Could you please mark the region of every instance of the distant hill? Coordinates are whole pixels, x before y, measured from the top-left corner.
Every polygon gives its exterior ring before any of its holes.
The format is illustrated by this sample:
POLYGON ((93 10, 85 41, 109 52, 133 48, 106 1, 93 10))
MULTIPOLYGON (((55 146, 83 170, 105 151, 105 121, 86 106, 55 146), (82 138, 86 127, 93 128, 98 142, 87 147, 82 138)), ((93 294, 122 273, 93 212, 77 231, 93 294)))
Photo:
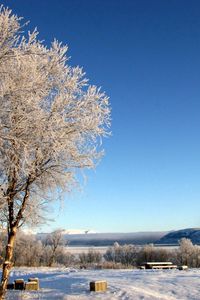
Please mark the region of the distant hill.
POLYGON ((187 238, 191 240, 193 244, 197 244, 200 245, 200 228, 188 228, 190 229, 185 229, 174 231, 168 233, 164 236, 159 239, 159 240, 154 243, 157 244, 161 244, 174 245, 178 245, 181 238, 187 238))
MULTIPOLYGON (((166 232, 144 232, 122 233, 96 233, 74 234, 69 234, 64 232, 63 235, 64 239, 69 242, 70 247, 71 246, 110 246, 114 244, 114 242, 117 242, 122 245, 127 244, 132 244, 143 245, 149 243, 154 243, 165 235, 166 235, 166 232)), ((38 233, 37 235, 38 239, 43 239, 48 234, 44 233, 38 233)))

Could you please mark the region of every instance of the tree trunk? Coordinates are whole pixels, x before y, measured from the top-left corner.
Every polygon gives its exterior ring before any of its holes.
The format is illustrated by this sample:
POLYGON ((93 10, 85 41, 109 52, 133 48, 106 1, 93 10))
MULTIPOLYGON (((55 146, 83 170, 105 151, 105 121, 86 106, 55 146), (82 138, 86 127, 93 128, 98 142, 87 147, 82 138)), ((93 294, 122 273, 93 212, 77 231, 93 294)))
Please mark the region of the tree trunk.
POLYGON ((49 261, 48 266, 51 267, 55 261, 55 251, 54 249, 50 257, 49 261))
POLYGON ((7 242, 5 258, 3 265, 1 281, 0 290, 0 300, 5 299, 5 295, 9 278, 10 271, 12 267, 12 260, 13 254, 14 244, 16 237, 16 227, 12 227, 8 235, 8 242, 7 242))

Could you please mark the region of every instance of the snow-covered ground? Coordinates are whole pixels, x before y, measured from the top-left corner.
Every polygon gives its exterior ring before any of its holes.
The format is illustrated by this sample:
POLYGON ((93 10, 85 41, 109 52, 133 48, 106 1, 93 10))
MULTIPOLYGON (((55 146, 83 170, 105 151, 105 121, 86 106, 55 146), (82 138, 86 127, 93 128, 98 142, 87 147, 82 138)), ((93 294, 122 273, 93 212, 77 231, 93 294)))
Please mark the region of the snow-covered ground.
POLYGON ((21 299, 71 300, 93 300, 97 299, 102 300, 114 300, 118 299, 125 300, 149 299, 178 300, 182 300, 186 299, 191 300, 196 300, 200 299, 200 269, 193 269, 185 271, 173 270, 77 270, 69 269, 47 268, 17 268, 12 271, 11 275, 10 282, 17 278, 22 278, 26 280, 30 277, 38 277, 40 281, 40 291, 29 292, 23 291, 8 291, 6 299, 12 300, 21 299), (104 278, 108 283, 108 290, 105 292, 89 292, 89 282, 95 280, 103 280, 104 278))

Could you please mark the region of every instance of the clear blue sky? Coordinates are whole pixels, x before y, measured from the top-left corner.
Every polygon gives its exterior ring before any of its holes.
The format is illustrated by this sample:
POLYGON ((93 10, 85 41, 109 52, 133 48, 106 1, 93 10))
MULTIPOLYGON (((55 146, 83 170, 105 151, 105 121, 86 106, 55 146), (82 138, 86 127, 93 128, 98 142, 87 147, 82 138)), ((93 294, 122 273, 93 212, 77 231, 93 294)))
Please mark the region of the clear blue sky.
POLYGON ((55 37, 69 46, 70 64, 83 66, 92 83, 102 87, 110 97, 112 109, 112 137, 104 141, 106 155, 96 170, 88 173, 88 182, 81 193, 77 192, 71 197, 67 197, 59 216, 49 228, 55 227, 92 229, 101 232, 129 232, 133 231, 166 230, 200 226, 200 1, 196 0, 96 0, 27 0, 5 1, 0 2, 12 8, 15 13, 31 21, 29 28, 38 27, 40 38, 48 44, 55 37))

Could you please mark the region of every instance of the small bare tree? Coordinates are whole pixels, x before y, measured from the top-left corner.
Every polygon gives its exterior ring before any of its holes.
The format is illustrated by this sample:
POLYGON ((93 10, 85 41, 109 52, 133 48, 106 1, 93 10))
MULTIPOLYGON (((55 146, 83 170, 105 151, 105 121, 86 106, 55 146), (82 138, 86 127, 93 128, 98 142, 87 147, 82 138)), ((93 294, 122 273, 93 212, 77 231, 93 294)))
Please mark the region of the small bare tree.
POLYGON ((37 240, 35 235, 27 234, 26 234, 22 231, 18 233, 17 238, 15 244, 13 257, 13 261, 15 266, 39 266, 43 252, 43 249, 42 244, 40 240, 37 240))
POLYGON ((110 110, 107 96, 95 86, 89 86, 80 67, 71 67, 67 64, 68 58, 66 54, 68 48, 55 40, 49 49, 37 39, 38 31, 28 32, 27 37, 22 36, 21 18, 13 15, 11 11, 1 6, 0 13, 0 201, 2 217, 7 224, 8 236, 5 259, 3 265, 0 293, 0 299, 4 298, 5 290, 8 282, 10 270, 12 266, 13 249, 17 231, 21 225, 32 220, 32 216, 38 220, 43 204, 48 204, 49 197, 53 192, 63 190, 70 190, 76 180, 76 171, 84 168, 91 168, 95 166, 102 153, 97 146, 101 144, 101 138, 107 134, 110 121, 110 110))
POLYGON ((87 253, 83 252, 79 254, 79 260, 81 264, 81 265, 85 265, 85 266, 93 264, 98 264, 102 261, 103 257, 101 253, 100 252, 95 250, 92 248, 90 248, 87 253))
POLYGON ((45 245, 48 246, 50 251, 48 261, 48 266, 50 267, 54 264, 57 253, 60 247, 65 244, 64 241, 62 233, 62 230, 55 230, 55 231, 47 235, 47 236, 44 242, 45 242, 45 245))

